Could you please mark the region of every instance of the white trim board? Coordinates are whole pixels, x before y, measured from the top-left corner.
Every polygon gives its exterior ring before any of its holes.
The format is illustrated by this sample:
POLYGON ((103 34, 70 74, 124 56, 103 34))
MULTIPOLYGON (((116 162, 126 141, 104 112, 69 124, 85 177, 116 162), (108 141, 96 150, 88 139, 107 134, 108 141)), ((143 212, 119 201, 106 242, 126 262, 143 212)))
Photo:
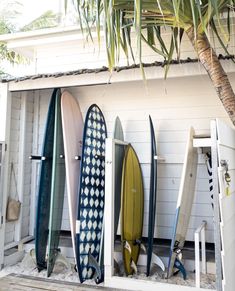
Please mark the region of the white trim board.
POLYGON ((185 286, 166 283, 163 283, 144 280, 139 279, 137 280, 129 278, 123 277, 112 276, 112 277, 105 278, 105 280, 104 284, 106 287, 122 289, 126 289, 128 285, 128 290, 143 291, 141 290, 148 291, 158 290, 165 291, 208 291, 208 289, 192 287, 185 286))

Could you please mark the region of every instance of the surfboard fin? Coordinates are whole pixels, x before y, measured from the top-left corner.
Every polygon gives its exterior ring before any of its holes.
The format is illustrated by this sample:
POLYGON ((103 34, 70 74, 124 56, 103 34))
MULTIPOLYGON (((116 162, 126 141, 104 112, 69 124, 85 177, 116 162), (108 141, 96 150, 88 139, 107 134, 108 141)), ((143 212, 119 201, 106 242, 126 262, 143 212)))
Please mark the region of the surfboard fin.
POLYGON ((147 251, 145 245, 141 243, 140 246, 140 248, 144 251, 142 252, 147 253, 147 251))
POLYGON ((162 269, 163 273, 165 270, 165 266, 163 262, 160 258, 161 257, 159 257, 154 253, 152 253, 152 261, 151 259, 152 264, 154 264, 158 266, 162 269))
POLYGON ((89 251, 88 256, 88 262, 89 266, 95 269, 95 273, 94 278, 96 283, 98 284, 102 282, 103 280, 103 275, 101 271, 101 269, 98 263, 92 254, 89 251))
POLYGON ((147 253, 146 247, 145 246, 141 241, 140 239, 136 239, 135 242, 135 244, 139 245, 141 249, 142 249, 144 253, 147 253))
POLYGON ((131 262, 131 267, 133 270, 136 275, 137 273, 137 266, 133 260, 131 262))
POLYGON ((36 266, 36 260, 35 249, 30 249, 29 254, 36 266))
POLYGON ((60 263, 58 264, 63 264, 66 268, 66 269, 70 270, 71 268, 71 266, 69 262, 64 255, 63 255, 59 252, 58 252, 55 260, 55 264, 60 263))
POLYGON ((181 261, 177 258, 175 260, 174 267, 179 270, 175 272, 174 275, 178 273, 179 272, 181 272, 183 276, 183 279, 186 280, 187 276, 186 270, 185 269, 181 261))
POLYGON ((124 247, 130 254, 130 256, 132 252, 130 244, 129 245, 128 241, 125 241, 124 243, 124 247))
POLYGON ((118 262, 117 263, 116 259, 114 259, 114 269, 115 269, 117 274, 120 274, 120 268, 118 262))

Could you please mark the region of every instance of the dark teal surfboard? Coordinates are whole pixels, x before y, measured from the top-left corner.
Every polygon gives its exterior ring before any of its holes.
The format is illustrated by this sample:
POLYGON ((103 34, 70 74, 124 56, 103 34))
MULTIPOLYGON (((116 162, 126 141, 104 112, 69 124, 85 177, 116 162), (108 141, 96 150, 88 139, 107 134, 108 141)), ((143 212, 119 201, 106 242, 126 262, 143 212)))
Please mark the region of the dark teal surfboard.
POLYGON ((52 94, 49 106, 46 124, 42 149, 40 174, 39 181, 38 197, 37 202, 36 218, 35 241, 35 246, 36 264, 39 272, 47 267, 46 260, 46 252, 48 236, 49 217, 50 209, 51 189, 52 167, 53 148, 54 140, 55 111, 56 97, 57 99, 58 89, 55 89, 52 94))
POLYGON ((80 184, 78 210, 78 215, 76 223, 76 242, 77 264, 77 269, 81 283, 82 282, 93 277, 96 270, 98 281, 102 280, 103 274, 103 224, 104 210, 105 164, 105 140, 107 136, 106 126, 104 117, 101 111, 97 105, 94 104, 89 107, 86 117, 84 127, 81 166, 80 184))
MULTIPOLYGON (((125 150, 123 145, 116 145, 115 148, 115 205, 114 226, 114 238, 116 237, 118 226, 120 213, 121 199, 121 189, 122 173, 123 161, 125 153, 125 150)), ((124 136, 122 126, 119 117, 116 117, 114 129, 114 139, 121 140, 119 141, 124 141, 124 136)))
POLYGON ((61 94, 59 90, 57 92, 55 108, 55 115, 54 138, 53 153, 52 172, 51 195, 50 208, 49 227, 48 250, 47 275, 48 277, 52 273, 57 256, 59 252, 58 248, 60 235, 62 218, 63 210, 64 194, 65 186, 65 163, 64 156, 63 135, 62 131, 61 108, 61 94))
POLYGON ((157 160, 153 157, 157 155, 157 150, 156 145, 155 134, 151 116, 149 116, 150 129, 151 139, 151 154, 150 175, 150 182, 149 203, 149 208, 148 213, 149 211, 148 230, 147 251, 147 276, 149 276, 150 272, 151 263, 153 250, 153 244, 154 234, 155 222, 156 208, 157 186, 157 160))

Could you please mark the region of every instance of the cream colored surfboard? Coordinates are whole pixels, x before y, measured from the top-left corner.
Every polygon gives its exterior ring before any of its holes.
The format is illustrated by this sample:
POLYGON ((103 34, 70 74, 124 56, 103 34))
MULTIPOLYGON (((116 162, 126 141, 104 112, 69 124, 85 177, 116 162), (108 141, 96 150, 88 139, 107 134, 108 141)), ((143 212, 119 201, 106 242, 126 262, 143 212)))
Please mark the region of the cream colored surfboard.
POLYGON ((168 270, 167 274, 168 278, 173 274, 174 267, 178 269, 182 272, 184 279, 186 279, 186 272, 183 265, 180 260, 181 251, 184 246, 186 236, 189 224, 193 202, 194 200, 195 189, 197 170, 198 156, 197 152, 197 148, 194 148, 193 145, 194 129, 191 127, 189 131, 185 154, 183 167, 180 185, 177 204, 176 209, 174 228, 172 239, 169 259, 168 266, 168 270))
POLYGON ((65 156, 66 178, 68 199, 69 213, 72 242, 74 254, 75 262, 76 264, 76 249, 75 245, 76 227, 77 208, 78 202, 79 176, 80 178, 80 159, 82 151, 82 144, 83 126, 84 126, 82 117, 79 105, 76 99, 68 92, 64 91, 61 98, 61 102, 62 124, 63 128, 64 148, 65 156))

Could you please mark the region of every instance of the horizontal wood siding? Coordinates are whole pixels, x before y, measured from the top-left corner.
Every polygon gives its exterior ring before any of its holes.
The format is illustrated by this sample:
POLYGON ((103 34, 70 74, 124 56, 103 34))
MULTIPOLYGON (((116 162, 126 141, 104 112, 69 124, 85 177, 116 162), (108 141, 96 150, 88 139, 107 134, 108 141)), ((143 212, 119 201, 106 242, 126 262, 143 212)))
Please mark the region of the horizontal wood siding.
MULTIPOLYGON (((114 121, 118 114, 123 125, 125 140, 132 143, 138 155, 141 164, 144 180, 145 197, 144 222, 143 236, 147 236, 150 169, 150 137, 148 115, 151 114, 155 128, 158 150, 158 154, 166 160, 158 164, 158 184, 157 213, 155 237, 170 239, 175 216, 175 210, 179 187, 188 130, 190 126, 194 127, 197 134, 209 134, 211 119, 217 117, 228 121, 227 116, 207 78, 203 77, 189 77, 164 80, 158 80, 145 82, 135 82, 85 87, 73 87, 67 89, 78 99, 84 119, 88 107, 93 103, 97 103, 103 112, 107 123, 108 131, 108 136, 112 136, 114 121)), ((187 235, 187 240, 194 240, 193 235, 196 228, 205 220, 207 221, 207 241, 214 242, 211 200, 209 190, 209 179, 204 160, 203 155, 200 155, 197 178, 196 191, 189 228, 187 235)), ((40 90, 40 99, 39 138, 39 152, 40 154, 49 101, 52 90, 40 90)), ((65 196, 62 229, 69 229, 68 207, 67 196, 65 196)))
MULTIPOLYGON (((23 116, 22 103, 22 94, 25 94, 25 92, 17 92, 12 94, 12 105, 11 122, 10 143, 9 148, 10 152, 9 159, 9 182, 8 189, 9 197, 18 198, 19 193, 20 189, 19 184, 19 175, 22 175, 19 172, 19 158, 23 153, 20 152, 20 136, 23 124, 25 121, 25 141, 24 148, 25 146, 24 157, 24 170, 23 193, 23 197, 21 200, 22 225, 21 229, 20 238, 23 238, 29 235, 30 212, 31 188, 30 190, 31 182, 31 163, 28 157, 32 151, 33 123, 33 96, 27 96, 26 113, 26 120, 22 123, 23 116), (11 173, 11 163, 13 162, 15 174, 15 179, 13 173, 11 173)), ((6 228, 5 245, 14 241, 15 241, 16 231, 16 222, 6 222, 6 228)))
MULTIPOLYGON (((86 41, 84 35, 84 40, 80 39, 71 41, 63 41, 53 44, 41 46, 37 46, 35 51, 36 61, 35 69, 37 73, 61 72, 65 71, 82 69, 87 68, 97 68, 108 65, 107 60, 106 47, 103 38, 101 37, 100 45, 95 36, 92 43, 92 40, 86 41)), ((142 61, 145 63, 151 63, 157 61, 164 61, 163 57, 155 53, 148 45, 143 42, 142 45, 142 61)), ((189 40, 185 34, 180 45, 181 48, 180 59, 194 58, 198 58, 189 40)), ((119 60, 117 65, 121 66, 134 63, 129 50, 129 62, 121 49, 119 60)), ((169 29, 162 29, 162 37, 164 40, 168 49, 170 48, 171 38, 171 34, 169 33, 169 29)), ((134 33, 132 35, 132 40, 133 54, 135 59, 135 63, 139 63, 136 37, 134 33)), ((218 41, 214 38, 214 47, 217 54, 224 54, 224 51, 218 41)), ((232 55, 234 52, 234 43, 232 40, 228 49, 232 55)), ((232 26, 231 33, 231 39, 234 39, 234 26, 232 26)), ((160 49, 159 43, 156 43, 157 48, 160 49)), ((177 58, 176 53, 172 58, 177 58)), ((214 37, 211 33, 211 39, 214 37)))

